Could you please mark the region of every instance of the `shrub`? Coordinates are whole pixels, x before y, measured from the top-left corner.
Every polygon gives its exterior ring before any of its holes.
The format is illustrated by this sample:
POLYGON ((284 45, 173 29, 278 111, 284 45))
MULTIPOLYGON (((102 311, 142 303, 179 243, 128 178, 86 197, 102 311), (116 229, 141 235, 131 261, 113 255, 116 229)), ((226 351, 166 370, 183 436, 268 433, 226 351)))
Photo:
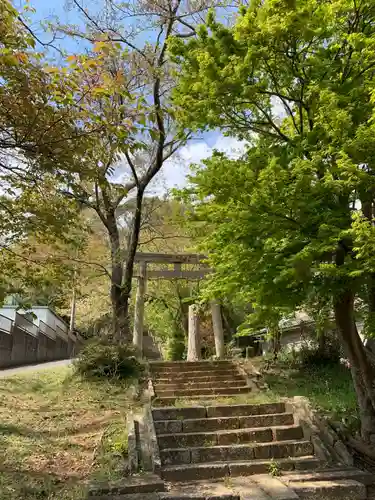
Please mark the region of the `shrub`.
POLYGON ((278 356, 278 361, 283 364, 293 367, 308 367, 334 365, 340 364, 340 360, 343 356, 342 348, 336 336, 333 332, 325 335, 324 342, 318 342, 318 340, 312 339, 305 339, 297 346, 285 346, 280 352, 278 356))
POLYGON ((127 379, 139 377, 142 371, 142 364, 136 359, 134 347, 126 343, 114 343, 109 337, 101 337, 90 340, 81 350, 77 358, 74 362, 76 373, 87 378, 106 378, 127 379))

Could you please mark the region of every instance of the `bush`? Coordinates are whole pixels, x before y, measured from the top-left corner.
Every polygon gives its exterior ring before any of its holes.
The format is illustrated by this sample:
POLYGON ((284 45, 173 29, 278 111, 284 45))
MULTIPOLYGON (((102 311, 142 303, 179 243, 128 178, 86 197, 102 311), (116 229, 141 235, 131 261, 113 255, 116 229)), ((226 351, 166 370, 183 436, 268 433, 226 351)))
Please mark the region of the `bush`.
POLYGON ((340 364, 340 359, 344 356, 339 342, 334 332, 325 335, 324 342, 319 343, 317 340, 306 339, 296 347, 291 347, 285 346, 280 352, 278 356, 278 361, 291 367, 315 367, 340 364))
POLYGON ((87 378, 106 378, 127 379, 139 377, 142 371, 142 364, 136 359, 134 347, 125 343, 114 343, 109 337, 101 337, 89 341, 81 350, 77 358, 74 362, 76 373, 87 378))

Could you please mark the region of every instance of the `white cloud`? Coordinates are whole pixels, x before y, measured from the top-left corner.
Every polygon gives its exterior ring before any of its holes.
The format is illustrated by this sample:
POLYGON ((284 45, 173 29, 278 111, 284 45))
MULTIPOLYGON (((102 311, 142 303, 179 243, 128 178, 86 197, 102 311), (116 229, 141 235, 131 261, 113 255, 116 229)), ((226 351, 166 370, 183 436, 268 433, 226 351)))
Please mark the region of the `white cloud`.
POLYGON ((192 140, 177 153, 170 161, 166 162, 156 182, 152 187, 152 191, 158 192, 175 187, 181 187, 185 185, 188 172, 191 164, 198 163, 212 155, 214 149, 225 153, 232 158, 238 158, 245 150, 247 142, 230 137, 226 137, 222 135, 218 135, 216 141, 213 145, 209 145, 204 139, 192 140))

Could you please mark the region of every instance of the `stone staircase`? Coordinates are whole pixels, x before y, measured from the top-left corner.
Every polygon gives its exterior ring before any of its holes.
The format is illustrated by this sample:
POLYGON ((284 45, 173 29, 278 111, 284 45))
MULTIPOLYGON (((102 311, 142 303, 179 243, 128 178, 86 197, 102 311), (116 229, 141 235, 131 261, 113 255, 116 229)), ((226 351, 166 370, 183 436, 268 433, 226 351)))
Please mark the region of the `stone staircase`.
POLYGON ((207 396, 219 396, 224 397, 247 393, 251 390, 244 377, 233 363, 229 361, 203 361, 194 363, 182 362, 154 362, 150 363, 150 368, 153 385, 158 404, 172 404, 178 399, 194 399, 207 396))
POLYGON ((117 486, 104 496, 91 495, 90 500, 317 500, 375 500, 375 477, 370 473, 327 460, 318 448, 322 446, 308 429, 293 405, 282 402, 255 404, 242 403, 238 404, 224 404, 217 398, 238 396, 246 400, 246 394, 251 394, 252 384, 233 363, 227 361, 203 362, 194 363, 180 362, 173 363, 151 362, 150 367, 155 397, 141 427, 147 430, 143 442, 147 444, 145 454, 152 457, 152 473, 147 480, 147 473, 126 478, 122 487, 117 486))
POLYGON ((179 408, 154 408, 152 412, 160 453, 162 478, 168 481, 186 481, 208 479, 230 476, 245 476, 269 472, 274 466, 283 470, 306 469, 320 465, 320 461, 315 457, 312 443, 304 438, 302 428, 294 423, 293 414, 286 412, 285 403, 272 403, 274 404, 187 407, 179 408))
POLYGON ((223 498, 250 500, 286 499, 329 499, 362 500, 370 498, 368 488, 375 480, 372 474, 344 466, 329 466, 316 456, 313 443, 283 402, 256 404, 216 404, 215 398, 230 397, 251 392, 252 387, 231 361, 202 362, 150 363, 155 395, 152 416, 160 457, 160 476, 176 491, 194 491, 194 484, 199 496, 181 496, 177 498, 223 498), (214 491, 217 484, 221 484, 222 491, 211 496, 206 487, 214 491), (182 406, 172 406, 181 399, 182 406))

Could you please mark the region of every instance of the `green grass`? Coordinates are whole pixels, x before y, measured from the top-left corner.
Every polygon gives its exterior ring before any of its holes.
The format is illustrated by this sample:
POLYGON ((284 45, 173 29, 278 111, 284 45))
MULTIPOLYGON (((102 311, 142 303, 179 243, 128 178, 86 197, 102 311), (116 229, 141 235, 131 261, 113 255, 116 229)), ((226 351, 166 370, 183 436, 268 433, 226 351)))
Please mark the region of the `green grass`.
POLYGON ((87 382, 72 376, 72 368, 64 367, 59 369, 28 372, 20 375, 0 379, 0 500, 77 500, 85 498, 87 485, 93 479, 117 479, 122 473, 126 451, 126 415, 133 404, 129 389, 124 383, 114 384, 107 382, 87 382))
POLYGON ((294 368, 281 364, 276 364, 268 370, 263 373, 264 379, 269 387, 269 394, 278 397, 284 397, 303 396, 308 398, 316 409, 322 414, 334 421, 341 421, 350 427, 357 428, 359 424, 359 421, 356 397, 350 372, 344 365, 331 365, 315 367, 304 367, 294 368))

